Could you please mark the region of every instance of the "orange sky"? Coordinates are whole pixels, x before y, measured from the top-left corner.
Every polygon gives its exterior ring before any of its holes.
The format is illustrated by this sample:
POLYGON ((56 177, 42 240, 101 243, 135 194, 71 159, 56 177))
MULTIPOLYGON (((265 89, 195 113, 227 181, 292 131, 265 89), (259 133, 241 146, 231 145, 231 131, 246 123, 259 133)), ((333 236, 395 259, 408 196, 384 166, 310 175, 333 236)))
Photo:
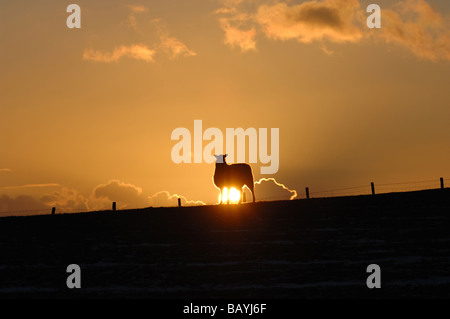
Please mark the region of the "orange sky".
MULTIPOLYGON (((450 81, 450 4, 446 1, 377 1, 382 9, 382 28, 369 30, 365 24, 367 1, 358 0, 286 1, 220 0, 214 1, 75 1, 81 8, 81 29, 67 29, 67 1, 1 1, 0 6, 0 152, 0 211, 21 211, 56 206, 62 210, 110 208, 113 200, 119 202, 119 208, 170 205, 177 203, 170 195, 178 194, 190 201, 217 203, 218 192, 212 182, 213 164, 174 164, 171 159, 171 132, 179 126, 193 130, 194 120, 203 120, 203 128, 279 128, 279 171, 273 175, 260 175, 259 164, 253 164, 255 178, 270 177, 303 195, 305 187, 322 190, 363 185, 430 180, 450 177, 450 94, 448 89, 450 81)), ((292 193, 270 182, 257 192, 257 199, 291 198, 292 193)))

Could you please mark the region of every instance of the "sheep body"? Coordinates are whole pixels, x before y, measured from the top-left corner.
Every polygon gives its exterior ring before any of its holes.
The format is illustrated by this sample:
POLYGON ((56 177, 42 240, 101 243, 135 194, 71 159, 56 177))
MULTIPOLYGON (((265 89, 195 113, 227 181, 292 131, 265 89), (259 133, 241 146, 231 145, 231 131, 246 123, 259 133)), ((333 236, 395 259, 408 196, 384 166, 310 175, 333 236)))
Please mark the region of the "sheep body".
POLYGON ((244 186, 246 186, 250 189, 253 198, 253 202, 255 202, 254 186, 254 182, 252 170, 250 165, 244 163, 232 164, 227 164, 225 160, 226 155, 222 155, 216 156, 215 154, 216 159, 215 170, 213 178, 214 183, 221 191, 221 195, 225 187, 229 189, 234 188, 238 190, 241 194, 244 186))

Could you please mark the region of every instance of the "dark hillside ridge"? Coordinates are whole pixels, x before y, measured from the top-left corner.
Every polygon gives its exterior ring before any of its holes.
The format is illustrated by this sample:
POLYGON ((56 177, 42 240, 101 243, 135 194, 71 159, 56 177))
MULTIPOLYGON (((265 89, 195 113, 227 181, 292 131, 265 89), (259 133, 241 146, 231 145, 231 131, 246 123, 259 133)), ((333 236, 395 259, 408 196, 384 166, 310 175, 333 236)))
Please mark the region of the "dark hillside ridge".
POLYGON ((402 193, 250 203, 239 205, 218 205, 194 207, 151 208, 131 210, 0 218, 0 298, 117 298, 310 298, 450 298, 450 188, 402 193), (82 289, 69 289, 66 285, 68 264, 79 264, 82 274, 82 289), (369 264, 378 264, 381 268, 381 289, 369 289, 366 285, 367 274, 366 269, 369 264))

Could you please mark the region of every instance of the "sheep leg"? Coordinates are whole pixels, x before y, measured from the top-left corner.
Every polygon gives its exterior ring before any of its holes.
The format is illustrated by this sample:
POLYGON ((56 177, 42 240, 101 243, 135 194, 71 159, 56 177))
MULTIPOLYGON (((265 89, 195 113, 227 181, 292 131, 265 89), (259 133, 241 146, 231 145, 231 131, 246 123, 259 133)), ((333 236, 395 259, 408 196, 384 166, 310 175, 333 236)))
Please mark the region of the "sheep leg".
POLYGON ((224 203, 223 198, 224 197, 223 193, 224 189, 220 189, 221 192, 219 205, 224 203))

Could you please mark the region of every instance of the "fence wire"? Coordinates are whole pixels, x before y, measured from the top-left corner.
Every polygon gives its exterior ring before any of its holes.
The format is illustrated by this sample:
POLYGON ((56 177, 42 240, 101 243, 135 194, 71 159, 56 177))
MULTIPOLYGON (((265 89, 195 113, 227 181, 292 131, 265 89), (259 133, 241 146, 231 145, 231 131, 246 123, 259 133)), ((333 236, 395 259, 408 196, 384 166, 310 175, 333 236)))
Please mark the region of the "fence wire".
MULTIPOLYGON (((441 180, 427 180, 425 181, 399 182, 393 183, 374 184, 374 188, 375 194, 383 194, 397 192, 428 190, 442 188, 441 180)), ((350 187, 322 190, 316 191, 308 188, 310 198, 317 198, 338 197, 347 196, 368 195, 372 194, 371 184, 355 186, 350 187)), ((0 217, 13 216, 23 216, 44 215, 48 215, 52 214, 52 209, 51 207, 47 209, 26 210, 8 211, 0 211, 0 217)), ((74 213, 80 213, 94 211, 91 209, 69 208, 56 208, 55 214, 74 213)), ((287 200, 291 195, 284 197, 272 196, 258 197, 258 200, 266 201, 273 200, 287 200)), ((293 199, 302 199, 306 198, 306 189, 303 193, 297 190, 297 197, 293 199)), ((450 183, 450 178, 442 178, 443 183, 445 188, 446 181, 450 183)), ((134 207, 126 209, 139 209, 145 207, 134 207)), ((111 209, 101 209, 100 211, 114 211, 111 209)), ((251 196, 247 196, 247 202, 251 201, 251 196)))

